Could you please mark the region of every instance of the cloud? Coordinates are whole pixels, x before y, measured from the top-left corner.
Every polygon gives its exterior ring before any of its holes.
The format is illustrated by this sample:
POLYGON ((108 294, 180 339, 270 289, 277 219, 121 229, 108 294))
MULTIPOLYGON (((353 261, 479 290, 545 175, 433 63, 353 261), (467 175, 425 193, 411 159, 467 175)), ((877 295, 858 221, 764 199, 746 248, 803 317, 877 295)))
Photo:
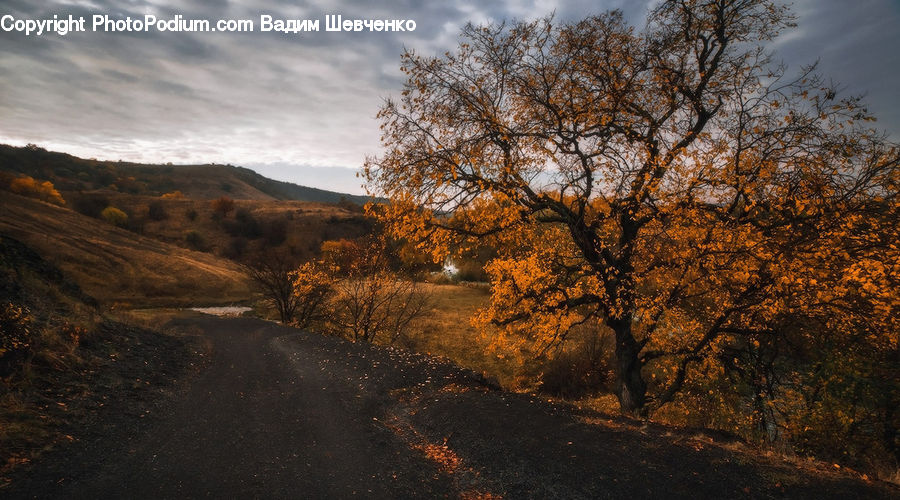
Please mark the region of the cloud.
POLYGON ((851 3, 841 0, 798 0, 793 5, 799 27, 776 42, 777 55, 795 68, 818 61, 818 71, 838 84, 848 94, 865 96, 870 109, 879 120, 879 126, 892 134, 894 140, 900 140, 900 101, 897 97, 897 90, 900 86, 900 22, 900 2, 885 0, 862 0, 851 3))
MULTIPOLYGON (((466 23, 540 17, 555 10, 558 19, 576 19, 620 7, 629 21, 640 26, 647 8, 647 1, 530 0, 437 2, 348 0, 341 2, 310 0, 298 2, 233 0, 177 2, 165 0, 134 0, 124 3, 110 0, 34 2, 7 0, 0 12, 20 18, 105 14, 115 18, 140 17, 149 12, 163 19, 178 14, 187 19, 254 19, 258 23, 260 13, 279 18, 320 19, 322 32, 297 34, 263 33, 76 33, 26 37, 19 33, 0 33, 0 141, 21 144, 30 142, 88 157, 154 162, 213 162, 246 165, 276 165, 279 178, 301 182, 311 177, 300 168, 294 180, 285 164, 358 168, 366 156, 380 152, 379 131, 375 116, 383 98, 398 93, 404 80, 398 64, 404 47, 431 55, 454 48, 459 31, 466 23), (340 14, 347 18, 415 19, 417 31, 401 33, 370 33, 324 32, 324 15, 340 14)), ((898 58, 900 9, 888 0, 868 0, 849 9, 843 0, 798 0, 799 30, 776 46, 780 54, 794 66, 821 58, 822 69, 856 93, 866 91, 885 128, 900 131, 900 108, 894 90, 900 87, 898 58)))

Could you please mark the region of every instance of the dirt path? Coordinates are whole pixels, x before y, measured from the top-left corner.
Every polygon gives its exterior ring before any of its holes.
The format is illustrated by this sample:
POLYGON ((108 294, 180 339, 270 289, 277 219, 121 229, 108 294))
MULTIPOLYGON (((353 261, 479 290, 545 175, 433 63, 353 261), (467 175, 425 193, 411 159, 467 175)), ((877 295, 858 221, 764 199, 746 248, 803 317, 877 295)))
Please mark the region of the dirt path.
POLYGON ((357 412, 343 401, 347 391, 321 370, 314 359, 307 363, 291 362, 272 340, 289 332, 259 320, 209 318, 182 320, 185 326, 200 327, 211 342, 210 365, 164 416, 159 416, 139 437, 114 435, 69 457, 50 457, 56 463, 39 463, 29 476, 15 483, 0 495, 46 498, 99 498, 122 497, 139 498, 254 497, 308 498, 418 496, 430 497, 450 490, 449 482, 440 478, 438 471, 381 425, 373 425, 372 416, 357 412))
POLYGON ((176 320, 172 326, 197 330, 209 344, 209 365, 154 415, 137 425, 115 425, 65 452, 50 454, 0 493, 10 498, 347 498, 432 498, 495 494, 511 498, 776 497, 890 498, 899 496, 898 489, 828 472, 811 472, 660 429, 643 428, 530 397, 488 389, 474 374, 425 356, 320 337, 253 319, 226 319, 198 316, 176 320))

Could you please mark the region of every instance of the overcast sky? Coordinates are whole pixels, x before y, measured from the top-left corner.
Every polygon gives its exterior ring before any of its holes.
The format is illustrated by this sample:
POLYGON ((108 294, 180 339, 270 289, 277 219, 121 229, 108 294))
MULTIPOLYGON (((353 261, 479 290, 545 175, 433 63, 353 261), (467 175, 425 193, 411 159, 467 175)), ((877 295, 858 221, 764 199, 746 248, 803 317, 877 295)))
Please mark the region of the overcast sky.
MULTIPOLYGON (((577 19, 611 8, 621 8, 633 24, 641 25, 649 2, 620 0, 393 1, 295 1, 51 0, 0 0, 0 16, 10 14, 17 19, 86 16, 89 25, 92 14, 142 18, 145 14, 200 19, 255 19, 255 33, 83 33, 31 35, 0 31, 0 142, 21 145, 30 143, 84 157, 159 163, 226 163, 248 166, 276 179, 349 192, 363 192, 353 174, 367 155, 380 153, 379 130, 375 115, 384 97, 398 94, 404 80, 398 64, 404 46, 429 55, 454 48, 464 23, 539 17, 555 10, 561 20, 577 19), (413 19, 418 27, 412 33, 324 32, 324 15, 341 14, 346 18, 413 19), (300 34, 259 33, 260 14, 287 19, 320 19, 320 32, 300 34)), ((900 138, 900 0, 798 0, 793 3, 799 27, 785 34, 772 46, 791 69, 820 60, 820 71, 854 94, 865 93, 881 128, 900 138)))

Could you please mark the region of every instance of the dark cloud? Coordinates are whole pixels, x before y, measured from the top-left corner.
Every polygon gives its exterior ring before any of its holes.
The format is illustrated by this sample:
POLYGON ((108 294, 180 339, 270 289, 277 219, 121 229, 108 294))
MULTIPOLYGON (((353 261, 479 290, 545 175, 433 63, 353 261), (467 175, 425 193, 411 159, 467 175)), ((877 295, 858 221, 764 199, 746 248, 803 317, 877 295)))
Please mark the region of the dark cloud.
POLYGON ((900 83, 900 2, 888 0, 858 0, 854 2, 839 0, 798 0, 793 5, 797 18, 798 28, 785 34, 775 45, 778 56, 795 67, 818 62, 817 71, 831 79, 848 94, 864 95, 870 111, 879 119, 878 126, 892 134, 894 140, 900 140, 900 101, 898 94, 900 83))
MULTIPOLYGON (((398 93, 404 79, 398 64, 404 47, 429 55, 454 48, 459 31, 464 24, 541 17, 553 11, 560 20, 575 20, 613 8, 621 9, 631 23, 640 26, 651 0, 564 1, 532 0, 434 2, 346 0, 311 0, 296 2, 273 0, 164 1, 60 0, 40 3, 21 0, 4 0, 0 14, 37 18, 107 14, 112 18, 140 17, 149 12, 163 19, 179 14, 186 19, 253 19, 258 24, 260 13, 279 18, 319 19, 323 31, 298 35, 271 33, 76 33, 38 37, 0 32, 0 141, 21 144, 32 142, 90 157, 144 161, 209 162, 256 165, 279 178, 301 182, 311 178, 308 165, 357 168, 367 155, 379 152, 379 129, 374 118, 383 97, 398 93), (325 14, 340 14, 347 18, 412 18, 419 27, 412 33, 337 33, 324 31, 325 14), (305 165, 294 173, 285 165, 305 165)), ((890 0, 867 0, 851 5, 842 0, 798 0, 795 5, 801 25, 774 44, 780 56, 793 66, 820 60, 820 69, 855 93, 866 93, 884 129, 900 132, 900 107, 894 94, 900 86, 900 29, 900 6, 890 0)), ((344 169, 328 170, 337 184, 358 191, 344 169)))

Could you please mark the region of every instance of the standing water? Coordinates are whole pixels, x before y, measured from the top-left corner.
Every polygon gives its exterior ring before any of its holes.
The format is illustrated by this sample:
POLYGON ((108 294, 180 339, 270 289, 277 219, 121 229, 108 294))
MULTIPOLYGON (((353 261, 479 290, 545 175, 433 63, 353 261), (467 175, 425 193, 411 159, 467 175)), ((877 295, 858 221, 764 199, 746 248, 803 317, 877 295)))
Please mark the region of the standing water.
POLYGON ((217 307, 196 307, 190 308, 190 310, 212 315, 221 316, 238 316, 244 313, 252 310, 252 308, 244 306, 219 306, 217 307))

